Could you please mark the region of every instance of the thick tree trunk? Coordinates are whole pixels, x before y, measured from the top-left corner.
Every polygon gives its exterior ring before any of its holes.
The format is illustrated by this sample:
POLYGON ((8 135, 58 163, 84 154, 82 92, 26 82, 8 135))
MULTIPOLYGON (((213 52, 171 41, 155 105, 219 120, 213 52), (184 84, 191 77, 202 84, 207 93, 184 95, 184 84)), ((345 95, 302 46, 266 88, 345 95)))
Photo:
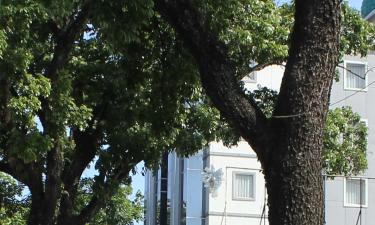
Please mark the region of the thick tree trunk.
POLYGON ((313 135, 308 132, 304 132, 285 135, 279 133, 280 137, 275 140, 274 150, 282 154, 276 154, 267 165, 263 164, 268 195, 269 217, 269 221, 271 225, 323 225, 323 204, 322 189, 321 166, 320 156, 321 148, 321 138, 319 133, 321 133, 321 128, 317 128, 313 135))
POLYGON ((159 11, 170 23, 176 30, 196 59, 200 67, 203 86, 214 104, 221 112, 235 127, 256 152, 264 170, 269 200, 269 219, 270 225, 323 225, 323 208, 321 166, 322 134, 328 107, 330 89, 337 61, 340 24, 340 0, 295 0, 296 13, 288 60, 275 111, 272 119, 266 120, 252 99, 248 100, 239 87, 235 75, 235 69, 228 58, 226 46, 218 40, 217 34, 211 32, 204 18, 199 11, 195 9, 193 1, 189 0, 156 0, 156 6, 159 11))
POLYGON ((43 193, 41 192, 37 192, 39 193, 34 192, 31 196, 31 205, 29 217, 27 223, 29 225, 42 225, 45 218, 44 214, 43 213, 44 209, 43 204, 43 193))
POLYGON ((322 147, 323 132, 328 106, 331 86, 338 58, 338 46, 340 21, 339 14, 339 1, 316 1, 296 1, 295 25, 293 30, 288 60, 280 91, 278 102, 271 122, 272 126, 274 143, 269 150, 278 154, 269 154, 266 160, 262 161, 262 165, 265 170, 265 175, 269 197, 269 220, 272 225, 286 224, 305 225, 323 225, 323 200, 321 155, 322 147))

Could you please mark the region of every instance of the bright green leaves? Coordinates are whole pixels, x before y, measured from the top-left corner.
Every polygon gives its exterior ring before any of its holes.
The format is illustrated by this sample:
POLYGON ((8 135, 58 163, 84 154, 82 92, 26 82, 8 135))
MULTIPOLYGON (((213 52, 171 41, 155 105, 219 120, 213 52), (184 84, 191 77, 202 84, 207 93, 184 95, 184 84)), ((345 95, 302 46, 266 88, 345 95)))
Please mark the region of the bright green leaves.
POLYGON ((132 225, 134 220, 140 222, 143 218, 144 209, 142 205, 143 201, 143 196, 138 192, 133 200, 130 200, 130 196, 132 192, 132 188, 129 186, 122 186, 115 195, 111 198, 106 206, 101 210, 99 212, 96 216, 91 219, 90 224, 95 225, 100 225, 104 224, 109 225, 116 225, 120 224, 127 225, 132 225))
POLYGON ((8 140, 8 145, 11 146, 7 151, 8 158, 9 157, 15 156, 21 159, 26 163, 39 161, 42 160, 45 155, 53 146, 53 141, 50 137, 46 135, 42 135, 36 128, 32 128, 27 131, 26 135, 22 130, 12 130, 8 140))
MULTIPOLYGON (((294 21, 293 5, 289 4, 284 4, 278 8, 272 0, 261 1, 259 0, 225 1, 214 1, 208 0, 196 2, 203 14, 208 15, 206 19, 213 30, 218 33, 222 41, 228 45, 230 57, 236 64, 239 75, 245 74, 251 62, 255 62, 261 65, 265 64, 285 62, 287 58, 290 32, 294 21)), ((354 55, 356 54, 365 55, 374 48, 375 32, 374 26, 363 19, 358 11, 350 7, 347 3, 342 3, 342 22, 340 48, 341 55, 347 54, 354 55)))
POLYGON ((100 28, 100 35, 111 41, 118 48, 122 47, 117 43, 132 42, 140 42, 141 32, 141 28, 145 28, 145 25, 149 24, 150 20, 154 13, 153 8, 153 0, 122 1, 101 1, 93 6, 93 16, 91 21, 95 29, 96 28, 100 28))
POLYGON ((362 18, 359 12, 351 8, 347 3, 342 4, 342 26, 341 30, 340 51, 343 56, 343 54, 354 55, 359 54, 365 56, 369 51, 374 49, 375 43, 375 28, 373 24, 369 23, 362 18))
POLYGON ((238 64, 239 68, 238 73, 245 73, 251 61, 254 61, 260 64, 283 61, 287 57, 288 48, 287 43, 289 35, 289 28, 286 24, 283 17, 282 12, 275 4, 273 0, 259 1, 261 0, 225 1, 214 1, 209 0, 205 1, 200 1, 197 4, 201 5, 205 15, 210 15, 208 19, 210 25, 219 35, 222 40, 228 45, 231 58, 238 64))
MULTIPOLYGON (((138 191, 133 198, 131 195, 133 190, 130 186, 122 185, 114 191, 115 193, 109 200, 105 206, 94 216, 93 216, 89 222, 89 224, 94 225, 116 225, 120 224, 125 225, 132 225, 134 221, 138 221, 142 220, 144 211, 143 204, 143 197, 138 191)), ((81 183, 79 188, 78 195, 75 206, 75 211, 79 212, 89 201, 91 197, 95 194, 92 189, 93 179, 83 179, 81 183)))
POLYGON ((3 57, 3 51, 6 49, 7 45, 5 32, 2 30, 0 30, 0 61, 3 57))
POLYGON ((36 30, 46 19, 46 14, 41 8, 39 4, 32 1, 8 1, 6 0, 1 2, 0 13, 0 24, 1 30, 0 35, 0 50, 2 53, 0 59, 0 67, 2 72, 8 75, 14 73, 25 73, 29 68, 29 66, 34 56, 30 48, 39 44, 33 39, 41 37, 41 32, 37 32, 36 30), (5 40, 5 43, 1 40, 5 40))
POLYGON ((64 70, 59 73, 58 79, 52 88, 52 92, 50 98, 47 100, 49 101, 52 113, 49 119, 54 122, 55 126, 59 132, 64 133, 67 127, 71 127, 73 126, 77 127, 81 130, 85 129, 88 125, 87 122, 91 119, 92 113, 92 109, 83 104, 79 106, 72 95, 73 90, 72 83, 72 76, 68 72, 64 70))
POLYGON ((0 220, 2 225, 26 225, 26 216, 28 212, 27 204, 28 204, 27 199, 22 199, 22 193, 24 186, 20 184, 14 179, 10 176, 0 172, 0 220))
POLYGON ((48 97, 50 93, 51 89, 50 82, 47 78, 42 75, 33 76, 30 74, 24 74, 17 82, 14 86, 14 91, 18 94, 10 100, 9 107, 12 109, 17 120, 27 128, 35 126, 35 119, 37 111, 41 109, 41 103, 40 99, 48 97))
POLYGON ((322 156, 323 160, 323 165, 327 174, 333 174, 356 175, 364 171, 367 167, 367 161, 366 157, 367 147, 367 126, 365 122, 363 122, 358 114, 352 111, 350 107, 345 107, 341 108, 337 108, 329 112, 324 133, 324 147, 322 156))
POLYGON ((26 162, 30 162, 40 160, 44 155, 52 146, 52 141, 48 135, 43 135, 37 128, 36 120, 38 111, 40 111, 42 107, 41 99, 49 97, 51 89, 50 81, 42 75, 33 76, 27 73, 19 76, 15 76, 13 78, 19 77, 19 79, 14 81, 13 89, 15 94, 10 100, 8 105, 9 109, 12 113, 13 121, 16 127, 9 132, 9 136, 7 142, 8 146, 10 146, 7 150, 8 157, 12 156, 16 156, 26 162))

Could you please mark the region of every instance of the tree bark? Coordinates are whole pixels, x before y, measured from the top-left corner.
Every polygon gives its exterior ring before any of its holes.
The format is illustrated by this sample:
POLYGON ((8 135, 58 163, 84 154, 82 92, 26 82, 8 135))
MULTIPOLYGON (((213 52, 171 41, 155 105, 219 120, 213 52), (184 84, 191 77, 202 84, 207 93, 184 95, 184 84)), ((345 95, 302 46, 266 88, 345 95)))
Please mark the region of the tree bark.
POLYGON ((338 58, 339 29, 340 25, 339 11, 339 1, 296 1, 295 23, 292 35, 288 61, 282 83, 279 97, 272 121, 275 143, 273 147, 279 154, 270 154, 266 162, 263 162, 269 197, 269 220, 271 225, 278 224, 314 224, 318 225, 323 224, 322 169, 321 161, 322 141, 323 130, 328 109, 329 97, 334 73, 338 58), (295 115, 287 117, 283 115, 295 115))
POLYGON ((328 108, 329 96, 335 68, 337 63, 340 23, 340 0, 311 0, 307 1, 295 0, 295 23, 292 34, 289 55, 275 111, 272 118, 267 120, 257 107, 253 99, 248 100, 239 88, 235 78, 235 70, 231 64, 227 52, 226 46, 218 40, 218 36, 210 30, 204 18, 194 6, 193 1, 189 0, 156 0, 156 8, 169 22, 173 26, 195 58, 200 68, 203 87, 214 104, 221 112, 235 127, 256 152, 264 170, 268 194, 269 216, 269 225, 323 225, 323 208, 321 166, 322 134, 328 108))

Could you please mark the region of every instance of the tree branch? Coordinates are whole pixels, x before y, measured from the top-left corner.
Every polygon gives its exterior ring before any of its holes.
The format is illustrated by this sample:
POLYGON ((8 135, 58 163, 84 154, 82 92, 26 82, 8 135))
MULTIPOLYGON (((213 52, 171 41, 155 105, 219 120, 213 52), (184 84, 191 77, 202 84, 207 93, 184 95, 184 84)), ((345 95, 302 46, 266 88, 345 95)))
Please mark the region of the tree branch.
MULTIPOLYGON (((55 126, 54 121, 49 121, 48 114, 53 114, 49 106, 49 102, 45 99, 41 100, 44 112, 40 114, 45 133, 50 135, 55 141, 54 146, 47 154, 45 190, 44 207, 44 211, 47 220, 46 223, 49 224, 53 221, 58 199, 59 199, 61 191, 61 175, 63 168, 63 154, 59 136, 54 129, 55 126)), ((91 11, 92 0, 86 0, 78 11, 73 13, 71 17, 72 19, 66 26, 59 30, 58 34, 55 35, 56 41, 56 45, 54 49, 54 54, 52 60, 46 70, 45 75, 51 80, 52 86, 56 83, 58 76, 58 71, 66 65, 69 59, 69 56, 71 52, 76 38, 83 28, 91 11)), ((58 30, 55 26, 55 31, 58 31, 58 30)))
POLYGON ((32 191, 43 190, 43 186, 41 176, 41 171, 37 164, 33 163, 26 164, 21 160, 15 157, 9 157, 8 162, 4 161, 4 158, 0 163, 0 171, 1 171, 10 175, 16 179, 17 180, 23 183, 29 187, 30 191, 32 191))
POLYGON ((94 185, 101 185, 101 191, 102 195, 98 195, 94 193, 89 203, 88 204, 75 219, 77 225, 83 225, 89 222, 90 218, 98 212, 116 193, 122 182, 128 175, 131 169, 132 168, 118 168, 115 173, 104 181, 105 176, 102 172, 99 176, 101 179, 95 181, 94 185))
POLYGON ((192 0, 155 0, 156 8, 165 19, 173 26, 195 58, 199 66, 201 75, 202 84, 206 92, 211 99, 213 103, 228 120, 239 130, 242 137, 247 140, 256 152, 261 161, 266 153, 263 149, 264 144, 267 143, 268 134, 267 127, 268 122, 265 116, 258 107, 254 100, 245 95, 243 90, 239 87, 238 80, 235 76, 235 69, 228 56, 227 47, 219 40, 217 35, 211 31, 205 20, 193 5, 192 0))
POLYGON ((0 161, 0 171, 8 174, 14 177, 18 180, 13 173, 13 172, 10 167, 9 164, 2 161, 0 161))
POLYGON ((60 29, 56 26, 53 29, 55 32, 60 31, 55 35, 56 39, 56 45, 54 51, 54 55, 49 67, 46 69, 46 74, 50 79, 55 80, 57 75, 57 71, 61 68, 67 63, 70 52, 71 52, 74 41, 77 35, 83 29, 87 19, 91 12, 92 0, 86 0, 83 4, 81 8, 76 12, 71 15, 71 20, 64 28, 60 29))
POLYGON ((295 8, 295 23, 291 37, 291 44, 288 59, 281 86, 280 92, 274 113, 277 116, 281 116, 309 112, 304 115, 312 115, 316 112, 318 118, 322 116, 321 113, 325 114, 328 108, 330 89, 335 71, 338 61, 338 46, 340 30, 340 20, 339 16, 340 6, 337 0, 332 0, 324 4, 328 7, 324 11, 320 8, 322 4, 318 1, 313 1, 308 4, 302 1, 296 1, 295 8), (324 36, 321 32, 322 28, 326 28, 324 36), (317 105, 325 107, 321 109, 316 107, 317 105), (302 93, 310 93, 306 96, 302 93))
POLYGON ((99 174, 93 185, 93 190, 98 189, 101 191, 98 193, 94 193, 90 201, 86 207, 82 209, 80 214, 73 219, 77 225, 83 225, 89 222, 90 218, 98 212, 116 193, 121 184, 125 182, 127 183, 130 182, 130 179, 126 179, 129 177, 129 173, 137 163, 141 162, 141 155, 139 157, 128 159, 122 163, 117 165, 112 171, 110 175, 108 169, 103 169, 99 174))

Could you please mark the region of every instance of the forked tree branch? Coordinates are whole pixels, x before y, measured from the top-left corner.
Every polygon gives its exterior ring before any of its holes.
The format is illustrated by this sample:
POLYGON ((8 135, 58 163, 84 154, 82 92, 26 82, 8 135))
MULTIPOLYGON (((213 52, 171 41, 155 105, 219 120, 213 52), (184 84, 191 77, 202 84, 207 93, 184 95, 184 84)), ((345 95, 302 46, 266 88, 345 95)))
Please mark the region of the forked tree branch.
POLYGON ((254 99, 249 98, 240 87, 238 83, 238 78, 235 77, 235 69, 228 56, 227 48, 224 43, 219 40, 217 35, 211 31, 205 20, 194 6, 192 0, 155 0, 156 8, 160 13, 174 28, 184 41, 185 44, 195 58, 199 66, 201 75, 202 84, 207 94, 211 99, 213 103, 220 111, 240 132, 241 136, 246 139, 257 153, 260 159, 264 158, 265 151, 263 151, 264 144, 267 143, 268 134, 267 127, 268 122, 265 116, 258 107, 254 99))

